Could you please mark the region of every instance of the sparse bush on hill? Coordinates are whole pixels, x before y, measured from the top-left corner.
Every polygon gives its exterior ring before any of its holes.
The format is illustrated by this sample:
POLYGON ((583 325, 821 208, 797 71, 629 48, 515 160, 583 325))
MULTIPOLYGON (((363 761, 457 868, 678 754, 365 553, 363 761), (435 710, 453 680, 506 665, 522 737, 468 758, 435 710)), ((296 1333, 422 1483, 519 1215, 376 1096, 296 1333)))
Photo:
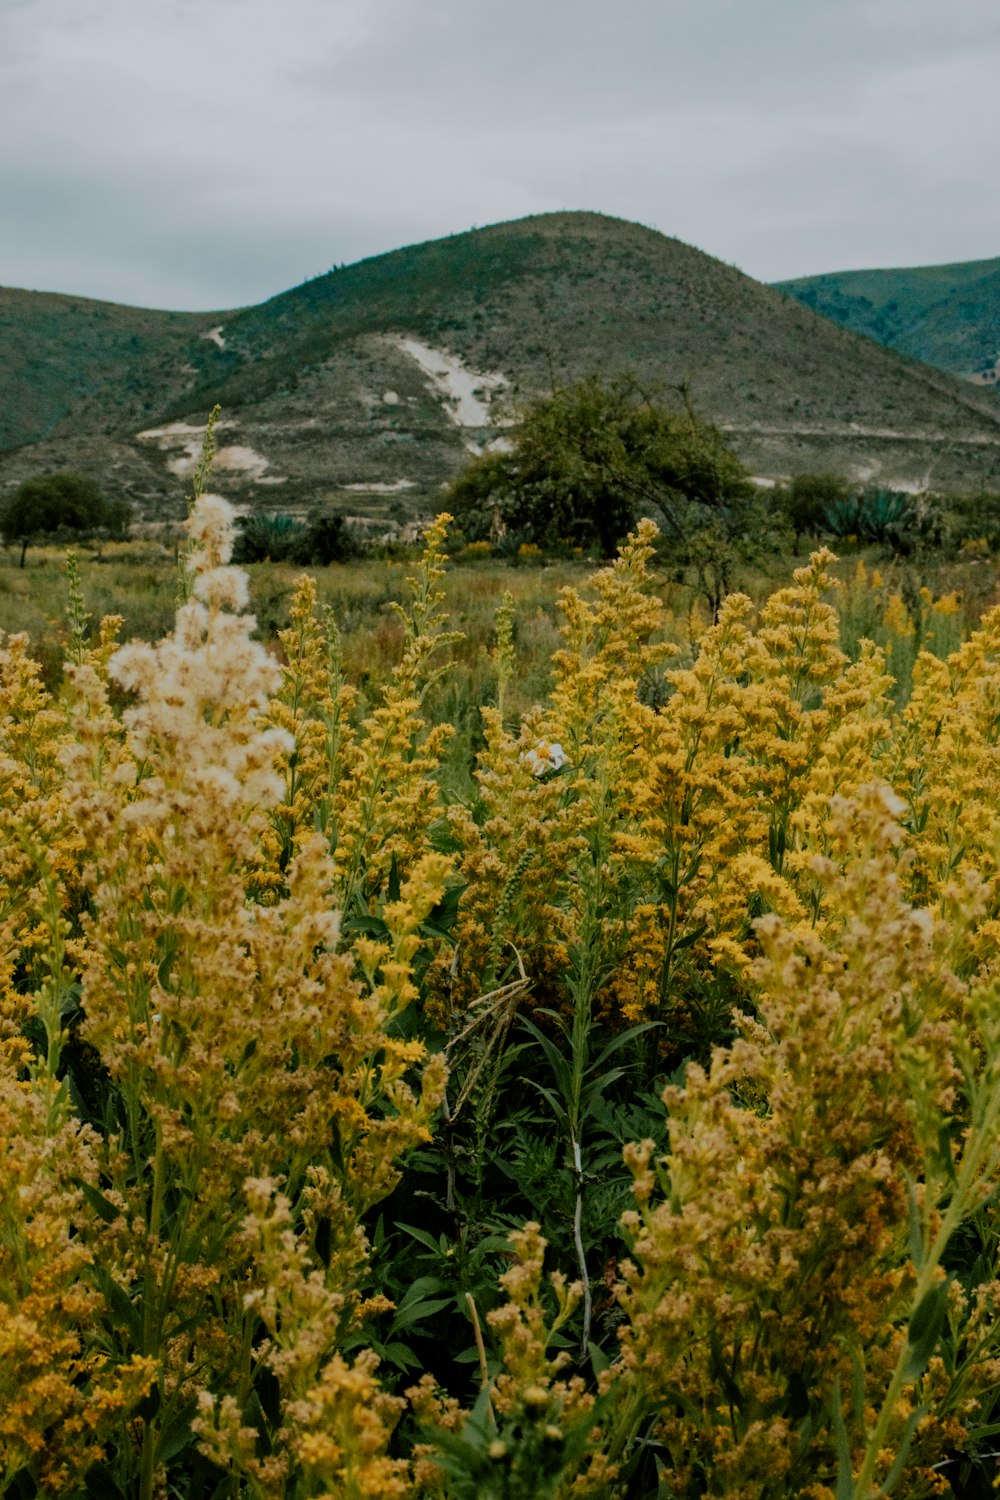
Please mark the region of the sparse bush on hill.
POLYGON ((59 472, 37 476, 25 481, 0 503, 0 531, 8 543, 17 542, 21 544, 20 566, 24 566, 27 547, 32 541, 64 532, 99 533, 120 538, 126 536, 132 515, 131 507, 124 501, 108 499, 91 479, 76 472, 59 472))

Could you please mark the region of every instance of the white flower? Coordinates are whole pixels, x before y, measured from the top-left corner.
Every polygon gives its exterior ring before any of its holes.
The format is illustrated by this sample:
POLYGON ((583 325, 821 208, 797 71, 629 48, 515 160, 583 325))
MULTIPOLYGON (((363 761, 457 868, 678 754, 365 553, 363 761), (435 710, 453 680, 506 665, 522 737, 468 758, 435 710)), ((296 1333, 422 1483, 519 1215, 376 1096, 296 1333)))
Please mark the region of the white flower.
POLYGON ((195 550, 189 555, 188 564, 195 572, 202 572, 227 564, 231 556, 235 530, 235 513, 227 501, 216 495, 201 494, 185 524, 185 528, 195 545, 195 550))
POLYGON ((110 660, 110 675, 137 695, 138 702, 123 713, 135 762, 146 766, 139 799, 130 803, 126 817, 153 826, 177 817, 234 816, 239 819, 280 803, 284 786, 275 766, 276 758, 294 748, 292 738, 281 728, 261 726, 257 719, 281 684, 282 670, 260 642, 252 640, 255 617, 241 612, 247 603, 246 573, 227 564, 232 512, 224 500, 202 495, 193 509, 188 528, 196 543, 189 557, 196 595, 178 608, 174 632, 154 646, 136 642, 121 647, 110 660))
POLYGON ((197 574, 193 587, 195 597, 214 608, 227 608, 235 612, 242 612, 247 606, 249 597, 247 575, 242 569, 231 566, 219 566, 197 574))
POLYGON ((877 795, 888 813, 895 818, 899 817, 907 810, 907 804, 892 788, 884 783, 876 785, 877 795))
POLYGON ((568 757, 560 743, 552 741, 539 741, 536 745, 523 753, 522 760, 534 776, 540 777, 551 771, 557 770, 568 763, 568 757))

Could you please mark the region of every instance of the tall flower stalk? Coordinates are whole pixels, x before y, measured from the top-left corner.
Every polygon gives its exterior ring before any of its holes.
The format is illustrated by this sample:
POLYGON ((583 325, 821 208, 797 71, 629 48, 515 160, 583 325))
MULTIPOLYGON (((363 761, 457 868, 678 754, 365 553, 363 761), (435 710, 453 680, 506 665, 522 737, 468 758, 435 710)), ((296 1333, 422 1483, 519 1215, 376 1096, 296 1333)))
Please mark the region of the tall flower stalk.
MULTIPOLYGON (((271 1184, 297 1237, 296 1274, 319 1282, 334 1311, 304 1368, 317 1382, 362 1307, 366 1252, 360 1217, 394 1185, 398 1155, 425 1135, 444 1082, 440 1062, 426 1063, 422 1044, 390 1038, 384 1026, 412 997, 405 978, 415 928, 443 891, 444 860, 419 860, 386 919, 387 941, 368 954, 368 979, 355 978, 353 956, 338 952, 339 920, 330 902, 336 873, 321 832, 297 836, 280 899, 263 908, 246 899, 246 874, 271 811, 282 799, 281 759, 294 747, 291 735, 266 717, 282 672, 252 634, 245 573, 229 565, 233 513, 218 497, 200 495, 189 518, 188 589, 172 635, 157 645, 130 644, 111 657, 110 675, 135 698, 122 717, 127 736, 118 757, 96 762, 86 754, 85 694, 81 697, 79 747, 69 762, 74 811, 88 839, 91 909, 84 921, 82 1038, 99 1055, 110 1085, 102 1138, 95 1149, 101 1172, 100 1283, 109 1311, 108 1355, 117 1360, 139 1354, 156 1368, 154 1392, 139 1418, 136 1494, 146 1500, 162 1487, 163 1469, 194 1419, 198 1397, 225 1391, 244 1427, 267 1370, 288 1400, 302 1399, 304 1374, 260 1338, 268 1323, 252 1287, 270 1274, 270 1252, 250 1224, 262 1210, 247 1184, 271 1184)), ((295 1426, 278 1418, 266 1440, 275 1452, 263 1492, 280 1474, 284 1494, 307 1484, 295 1426)), ((203 1411, 205 1441, 217 1462, 221 1438, 203 1411)), ((133 1461, 124 1441, 116 1457, 124 1477, 133 1461)))

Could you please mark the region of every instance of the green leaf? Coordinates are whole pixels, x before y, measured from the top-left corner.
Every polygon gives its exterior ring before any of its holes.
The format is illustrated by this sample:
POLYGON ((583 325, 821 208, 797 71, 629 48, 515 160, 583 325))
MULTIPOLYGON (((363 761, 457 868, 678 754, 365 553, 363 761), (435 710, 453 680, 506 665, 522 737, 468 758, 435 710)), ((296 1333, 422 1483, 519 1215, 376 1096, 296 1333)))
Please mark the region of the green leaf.
POLYGON ((87 1203, 103 1221, 110 1224, 116 1222, 121 1216, 121 1210, 114 1205, 98 1190, 91 1185, 77 1178, 76 1182, 87 1203))
POLYGON ((975 1426, 973 1435, 977 1439, 983 1439, 989 1437, 994 1437, 1000 1434, 1000 1421, 983 1427, 975 1426))
POLYGON ((38 1493, 36 1482, 27 1468, 21 1468, 6 1481, 6 1487, 3 1493, 6 1500, 34 1500, 38 1493))
POLYGON ((383 1359, 401 1369, 414 1368, 422 1368, 423 1361, 405 1344, 399 1341, 392 1341, 380 1347, 379 1353, 383 1359))
POLYGON ((430 1299, 400 1305, 390 1327, 390 1334, 402 1332, 416 1324, 424 1321, 453 1303, 453 1297, 430 1299))
POLYGON ((442 1254, 442 1247, 439 1241, 428 1232, 422 1229, 400 1222, 396 1226, 425 1246, 437 1255, 442 1254))
POLYGON ((509 1252, 510 1248, 509 1236, 493 1233, 488 1234, 475 1245, 469 1256, 470 1263, 478 1264, 488 1253, 509 1252))
POLYGON ((553 1090, 539 1083, 535 1080, 526 1080, 530 1085, 546 1099, 552 1109, 553 1113, 558 1121, 565 1123, 567 1118, 566 1110, 553 1090))
POLYGON ((914 1183, 909 1173, 903 1167, 909 1213, 909 1231, 910 1253, 913 1263, 918 1271, 922 1270, 924 1257, 923 1242, 923 1228, 920 1210, 917 1202, 914 1183))
POLYGON ((426 1294, 443 1290, 445 1283, 436 1277, 427 1275, 417 1278, 408 1285, 406 1293, 399 1304, 400 1309, 424 1298, 426 1294))
POLYGON ((85 1477, 85 1494, 88 1500, 125 1500, 125 1496, 116 1481, 109 1467, 102 1463, 96 1463, 88 1470, 85 1477))
POLYGON ((60 1017, 64 1022, 68 1018, 80 1013, 80 1000, 82 989, 80 983, 76 982, 67 985, 60 1000, 60 1017))
POLYGON ((940 1128, 938 1138, 938 1146, 941 1163, 952 1186, 957 1183, 952 1145, 951 1134, 947 1123, 943 1123, 940 1128))
POLYGON ((702 924, 674 942, 672 951, 675 954, 694 945, 708 930, 708 924, 702 924))
POLYGON ((171 972, 177 956, 176 948, 172 946, 160 963, 157 970, 157 978, 160 988, 166 992, 170 989, 171 972))
POLYGON ((366 915, 357 915, 344 918, 341 924, 341 929, 345 936, 358 934, 372 937, 378 941, 389 941, 390 935, 387 925, 383 919, 366 915))
POLYGON ((898 1451, 893 1465, 881 1486, 880 1495, 889 1496, 903 1473, 915 1429, 918 1423, 927 1413, 929 1408, 925 1405, 917 1408, 910 1414, 902 1435, 898 1440, 898 1451))
POLYGON ((452 1362, 458 1364, 476 1364, 479 1360, 479 1354, 478 1349, 474 1344, 467 1349, 452 1356, 452 1362))
POLYGON ((836 1493, 836 1500, 854 1500, 854 1485, 850 1450, 841 1407, 840 1379, 838 1375, 834 1381, 830 1407, 838 1465, 836 1493))
POLYGON ((142 1330, 142 1309, 115 1280, 105 1268, 99 1267, 96 1273, 97 1284, 116 1323, 127 1329, 132 1343, 137 1347, 141 1344, 142 1330))
POLYGON ((941 1333, 945 1317, 949 1285, 948 1280, 943 1280, 926 1293, 912 1314, 908 1331, 908 1344, 904 1369, 907 1380, 913 1380, 923 1373, 933 1353, 941 1333))
POLYGON ((587 1346, 595 1378, 599 1377, 604 1371, 610 1367, 610 1359, 600 1347, 592 1342, 588 1342, 587 1346))
POLYGON ((175 1457, 194 1441, 190 1423, 197 1409, 197 1401, 193 1399, 184 1404, 164 1425, 157 1447, 157 1457, 160 1462, 167 1462, 175 1457))
POLYGON ((461 897, 467 887, 465 883, 459 883, 447 888, 441 901, 435 905, 427 918, 418 928, 420 935, 450 940, 457 920, 461 897))
POLYGON ((864 1427, 867 1392, 866 1388, 865 1369, 862 1351, 856 1348, 852 1352, 852 1398, 854 1418, 860 1429, 864 1427))
POLYGON ((615 1053, 642 1034, 654 1028, 661 1027, 664 1023, 655 1021, 638 1024, 613 1037, 605 1046, 590 1065, 588 1072, 600 1072, 604 1065, 615 1053))
MULTIPOLYGON (((521 1024, 535 1039, 540 1045, 564 1100, 569 1099, 572 1094, 572 1082, 569 1064, 553 1041, 547 1036, 528 1018, 521 1017, 521 1024)), ((545 1095, 557 1110, 559 1117, 563 1117, 562 1106, 554 1103, 550 1092, 543 1090, 545 1095)), ((527 1080, 537 1088, 542 1087, 533 1080, 527 1080)))
POLYGON ((134 1409, 134 1415, 148 1423, 152 1421, 160 1410, 162 1399, 162 1393, 159 1383, 154 1383, 148 1392, 138 1403, 134 1409))

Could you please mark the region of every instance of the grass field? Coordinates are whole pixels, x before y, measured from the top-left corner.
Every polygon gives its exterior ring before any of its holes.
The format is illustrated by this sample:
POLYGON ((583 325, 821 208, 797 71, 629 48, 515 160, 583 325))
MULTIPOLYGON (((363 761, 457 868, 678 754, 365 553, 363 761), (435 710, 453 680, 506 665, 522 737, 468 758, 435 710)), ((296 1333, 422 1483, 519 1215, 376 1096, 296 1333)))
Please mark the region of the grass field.
MULTIPOLYGON (((271 641, 288 622, 288 607, 296 577, 305 571, 316 579, 320 601, 333 609, 355 681, 378 681, 396 656, 400 634, 390 605, 400 597, 413 558, 373 556, 320 568, 269 562, 249 565, 251 599, 260 638, 271 641)), ((486 557, 468 558, 461 552, 450 560, 444 582, 449 619, 467 637, 454 652, 458 664, 473 666, 492 636, 494 613, 505 591, 513 594, 521 641, 541 667, 555 645, 559 590, 591 577, 595 564, 589 559, 532 560, 514 565, 486 557)), ((123 616, 122 638, 158 639, 172 627, 176 598, 176 559, 173 551, 154 542, 136 541, 77 549, 87 607, 95 620, 112 613, 123 616)), ((988 558, 888 560, 879 548, 844 548, 833 568, 845 591, 838 604, 848 631, 878 638, 877 600, 856 598, 855 582, 859 563, 882 579, 886 588, 907 597, 926 587, 936 597, 956 594, 962 629, 969 629, 1000 596, 1000 568, 988 558)), ((28 631, 38 658, 48 667, 62 636, 66 599, 66 549, 57 545, 28 548, 25 568, 18 568, 18 547, 0 549, 0 631, 28 631)), ((694 583, 676 582, 661 570, 659 593, 678 623, 679 636, 691 631, 696 639, 707 622, 694 583)), ((796 556, 776 556, 770 570, 754 569, 737 579, 735 587, 759 603, 808 558, 806 550, 796 556)))

